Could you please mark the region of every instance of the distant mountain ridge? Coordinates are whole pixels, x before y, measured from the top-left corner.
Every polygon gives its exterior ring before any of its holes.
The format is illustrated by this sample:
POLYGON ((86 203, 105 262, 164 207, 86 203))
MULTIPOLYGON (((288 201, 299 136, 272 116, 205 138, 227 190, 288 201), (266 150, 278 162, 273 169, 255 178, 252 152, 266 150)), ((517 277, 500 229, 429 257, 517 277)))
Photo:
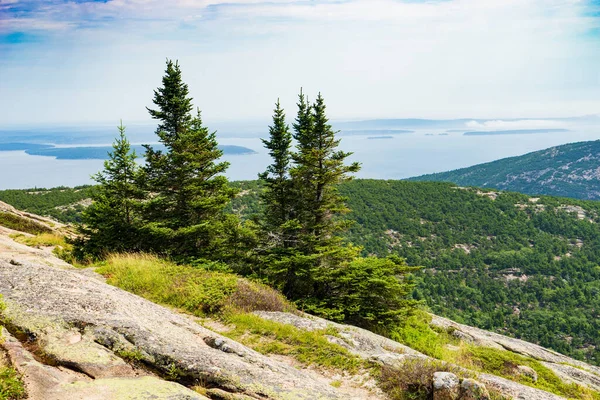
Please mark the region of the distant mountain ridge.
POLYGON ((442 181, 451 182, 463 186, 473 186, 520 192, 531 195, 549 195, 591 200, 600 200, 600 140, 573 143, 557 146, 519 156, 506 158, 499 160, 446 172, 424 175, 408 179, 414 181, 442 181))

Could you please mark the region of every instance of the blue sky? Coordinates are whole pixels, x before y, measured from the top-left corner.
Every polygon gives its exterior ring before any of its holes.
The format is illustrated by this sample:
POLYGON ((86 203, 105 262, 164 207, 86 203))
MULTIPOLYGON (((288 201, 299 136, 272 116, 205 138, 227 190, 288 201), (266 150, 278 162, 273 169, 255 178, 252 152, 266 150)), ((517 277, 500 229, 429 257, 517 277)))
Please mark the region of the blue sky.
POLYGON ((300 86, 313 97, 320 90, 326 98, 330 115, 338 119, 423 117, 428 118, 511 118, 568 116, 600 113, 600 0, 339 0, 333 1, 297 0, 135 0, 71 1, 0 0, 0 125, 39 124, 68 124, 124 121, 139 122, 149 120, 144 107, 151 104, 152 90, 159 85, 166 57, 179 59, 196 105, 201 108, 207 121, 267 119, 278 96, 291 115, 300 86))

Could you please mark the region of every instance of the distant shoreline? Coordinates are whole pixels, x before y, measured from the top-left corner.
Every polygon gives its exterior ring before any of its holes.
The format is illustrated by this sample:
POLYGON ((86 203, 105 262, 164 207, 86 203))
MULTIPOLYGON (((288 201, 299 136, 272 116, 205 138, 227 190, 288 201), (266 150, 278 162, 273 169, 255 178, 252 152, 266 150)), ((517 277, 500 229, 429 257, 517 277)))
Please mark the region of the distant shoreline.
POLYGON ((521 129, 517 130, 508 130, 486 131, 471 131, 462 133, 465 136, 481 136, 500 135, 523 134, 529 134, 552 133, 560 133, 569 132, 569 129, 521 129))

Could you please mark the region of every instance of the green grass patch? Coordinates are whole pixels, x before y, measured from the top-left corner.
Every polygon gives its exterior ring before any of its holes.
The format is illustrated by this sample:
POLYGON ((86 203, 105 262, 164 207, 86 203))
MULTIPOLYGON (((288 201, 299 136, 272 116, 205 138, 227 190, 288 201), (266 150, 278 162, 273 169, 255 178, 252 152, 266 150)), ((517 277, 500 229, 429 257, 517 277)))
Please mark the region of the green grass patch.
POLYGON ((30 219, 22 217, 18 215, 11 213, 4 212, 0 212, 0 225, 10 229, 35 235, 43 233, 49 233, 53 231, 49 228, 30 219))
POLYGON ((420 352, 436 359, 445 360, 450 357, 450 353, 447 348, 447 344, 458 345, 459 341, 446 332, 432 329, 430 325, 431 317, 426 313, 422 311, 417 311, 415 315, 408 318, 405 324, 392 331, 390 335, 392 339, 404 344, 420 352))
POLYGON ((65 247, 67 246, 64 236, 54 233, 42 233, 35 236, 27 236, 23 234, 13 234, 9 236, 17 242, 33 247, 39 248, 44 247, 60 246, 65 247))
MULTIPOLYGON (((24 399, 26 395, 25 387, 18 373, 12 368, 2 364, 2 354, 0 354, 0 400, 15 400, 24 399)), ((0 322, 2 318, 1 312, 5 309, 5 305, 1 293, 0 296, 0 322)), ((0 344, 3 340, 1 333, 2 325, 0 325, 0 344)))
POLYGON ((352 354, 342 346, 329 342, 326 336, 337 336, 338 332, 333 328, 323 330, 307 331, 297 328, 292 325, 266 320, 252 314, 243 313, 229 315, 223 319, 235 328, 223 334, 263 354, 276 354, 290 356, 306 365, 314 365, 325 368, 355 372, 362 368, 369 367, 365 361, 352 354))
POLYGON ((26 393, 24 385, 20 377, 16 371, 12 368, 8 367, 0 367, 0 400, 17 400, 26 398, 26 393))
POLYGON ((83 265, 79 264, 73 255, 73 245, 67 241, 67 238, 63 235, 51 232, 49 233, 43 233, 33 236, 29 236, 22 234, 13 234, 9 236, 17 242, 34 248, 53 247, 53 254, 67 262, 77 267, 86 267, 83 265))
MULTIPOLYGON (((431 357, 457 365, 474 371, 488 373, 503 377, 530 386, 572 399, 600 400, 600 393, 591 390, 580 385, 565 383, 552 371, 536 360, 513 353, 509 351, 471 345, 459 340, 448 332, 440 329, 435 329, 430 326, 431 317, 422 311, 409 318, 405 325, 396 329, 391 335, 393 339, 406 345, 431 357), (519 365, 531 367, 539 375, 536 383, 530 378, 519 374, 517 369, 519 365)), ((411 369, 403 372, 408 376, 413 376, 417 373, 411 369)), ((424 389, 416 391, 422 393, 424 389)))
POLYGON ((257 310, 270 311, 290 311, 294 309, 281 294, 264 285, 243 279, 233 274, 208 270, 199 266, 195 267, 180 265, 145 254, 122 254, 109 256, 106 261, 100 263, 96 271, 106 277, 108 283, 141 296, 155 302, 169 305, 186 311, 198 316, 218 315, 229 309, 248 312, 257 310))

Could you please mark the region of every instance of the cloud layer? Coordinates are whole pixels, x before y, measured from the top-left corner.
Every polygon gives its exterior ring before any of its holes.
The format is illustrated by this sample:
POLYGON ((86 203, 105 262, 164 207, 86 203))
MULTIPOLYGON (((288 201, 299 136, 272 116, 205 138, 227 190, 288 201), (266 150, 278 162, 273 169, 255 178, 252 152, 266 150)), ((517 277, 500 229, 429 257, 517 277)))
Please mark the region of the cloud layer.
POLYGON ((17 123, 31 121, 87 121, 146 118, 144 107, 150 102, 152 89, 159 84, 165 57, 178 58, 197 103, 209 119, 267 118, 278 96, 290 108, 301 85, 313 96, 320 90, 325 94, 332 115, 339 118, 396 117, 509 117, 574 115, 600 112, 600 96, 598 15, 599 3, 595 0, 465 0, 411 1, 389 0, 305 1, 117 0, 103 1, 25 0, 0 0, 0 93, 0 121, 17 123))

